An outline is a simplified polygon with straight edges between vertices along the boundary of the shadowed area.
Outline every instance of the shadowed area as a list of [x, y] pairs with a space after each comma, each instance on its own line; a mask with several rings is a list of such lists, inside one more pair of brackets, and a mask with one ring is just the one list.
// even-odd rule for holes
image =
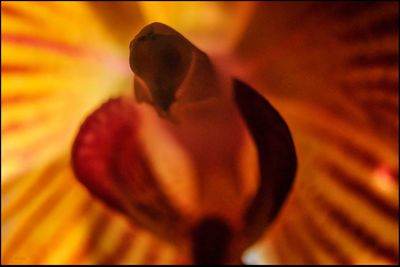
[[192, 235], [193, 245], [193, 255], [195, 264], [222, 264], [223, 262], [227, 247], [232, 238], [232, 232], [228, 225], [223, 221], [217, 218], [204, 218], [199, 224], [193, 231]]

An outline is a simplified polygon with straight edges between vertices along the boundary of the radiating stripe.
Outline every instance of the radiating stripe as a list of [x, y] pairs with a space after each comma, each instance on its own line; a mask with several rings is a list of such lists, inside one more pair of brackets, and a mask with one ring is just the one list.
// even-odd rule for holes
[[[348, 97], [353, 101], [353, 105], [356, 105], [362, 109], [367, 116], [369, 111], [372, 115], [376, 109], [374, 109], [366, 104], [370, 103], [375, 103], [376, 105], [387, 106], [398, 106], [398, 100], [396, 92], [391, 93], [387, 93], [381, 90], [372, 90], [368, 91], [364, 90], [364, 91], [359, 90], [357, 91], [353, 91], [348, 93]], [[397, 124], [392, 124], [395, 125]]]
[[313, 215], [309, 213], [308, 214], [298, 194], [293, 194], [290, 202], [291, 212], [291, 217], [286, 221], [287, 225], [284, 227], [291, 227], [291, 230], [295, 233], [301, 238], [299, 241], [299, 245], [307, 248], [313, 256], [316, 262], [323, 264], [330, 264], [339, 262], [339, 258], [331, 251], [323, 249], [325, 244], [321, 244], [310, 234], [314, 233], [312, 231], [308, 231], [309, 225], [307, 225], [303, 219], [304, 216], [308, 217]]
[[49, 188], [51, 188], [51, 185], [57, 182], [56, 177], [60, 170], [64, 166], [65, 162], [59, 161], [54, 164], [50, 165], [47, 169], [43, 171], [39, 177], [34, 179], [33, 181], [23, 192], [19, 193], [19, 197], [17, 199], [13, 199], [9, 205], [2, 205], [2, 223], [6, 222], [6, 221], [11, 219], [15, 216], [17, 216], [19, 211], [23, 210], [25, 205], [29, 204], [31, 200], [36, 197]]
[[4, 2], [1, 2], [1, 9], [2, 19], [4, 15], [4, 20], [8, 17], [14, 18], [20, 21], [29, 24], [27, 25], [41, 26], [43, 25], [42, 21], [36, 17], [32, 16], [29, 12], [24, 11], [17, 7], [9, 4], [5, 4]]
[[42, 70], [36, 66], [23, 65], [11, 64], [2, 64], [1, 67], [1, 71], [2, 75], [9, 74], [19, 75], [22, 74], [31, 74], [38, 73]]
[[120, 259], [120, 263], [123, 264], [142, 264], [144, 260], [146, 252], [152, 247], [152, 244], [157, 237], [151, 235], [146, 231], [141, 231], [136, 234], [132, 249], [131, 248], [130, 252]]
[[[3, 181], [1, 184], [1, 195], [2, 197], [6, 197], [9, 194], [15, 193], [17, 190], [18, 192], [21, 186], [23, 187], [23, 179], [12, 179], [4, 183]], [[34, 175], [34, 171], [28, 174], [32, 176]], [[1, 203], [4, 204], [4, 202]], [[27, 179], [26, 177], [25, 179]]]
[[387, 201], [375, 193], [372, 189], [365, 186], [361, 184], [351, 175], [336, 165], [325, 161], [322, 168], [335, 178], [335, 180], [339, 182], [348, 189], [352, 191], [352, 193], [357, 195], [364, 200], [366, 200], [371, 206], [375, 207], [378, 211], [382, 212], [391, 219], [398, 221], [398, 214], [399, 210], [397, 205], [393, 203]]
[[386, 52], [378, 54], [366, 55], [365, 54], [359, 55], [355, 55], [349, 58], [347, 62], [349, 62], [347, 64], [351, 67], [358, 67], [367, 68], [375, 66], [386, 67], [393, 67], [397, 66], [399, 62], [398, 57], [398, 52], [392, 51], [386, 51]]
[[390, 260], [394, 262], [398, 262], [398, 252], [392, 247], [382, 243], [375, 237], [361, 226], [354, 222], [338, 208], [333, 204], [320, 195], [317, 195], [313, 197], [314, 199], [314, 203], [318, 205], [323, 210], [328, 213], [330, 217], [338, 223], [339, 223], [343, 230], [354, 237], [360, 242], [361, 242], [363, 246], [368, 247], [377, 253], [386, 257]]
[[[296, 198], [293, 198], [294, 206], [291, 202], [289, 207], [290, 216], [282, 217], [284, 223], [281, 222], [279, 226], [284, 225], [285, 228], [278, 229], [275, 233], [276, 237], [274, 243], [278, 243], [282, 242], [280, 239], [281, 235], [289, 228], [295, 229], [299, 232], [306, 236], [312, 234], [307, 228], [306, 223], [302, 220], [304, 216], [314, 218], [322, 228], [320, 235], [324, 235], [326, 238], [330, 238], [339, 244], [344, 250], [349, 252], [352, 260], [356, 254], [357, 255], [362, 258], [364, 256], [360, 253], [360, 248], [354, 245], [354, 243], [350, 242], [347, 233], [344, 234], [340, 232], [339, 233], [333, 218], [328, 218], [324, 212], [319, 206], [314, 205], [313, 199], [309, 197], [309, 191], [318, 190], [318, 187], [313, 187], [307, 186], [307, 190], [304, 184], [296, 193]], [[292, 263], [297, 264], [302, 263], [297, 259], [293, 258], [292, 255], [296, 253], [301, 253], [300, 248], [308, 244], [299, 243], [298, 246], [289, 246], [292, 244], [281, 244], [282, 247], [287, 246], [288, 252], [286, 253], [286, 257], [292, 260]], [[316, 254], [319, 252], [324, 252], [324, 245], [310, 247], [311, 253]], [[318, 264], [330, 264], [334, 263], [338, 264], [340, 262], [324, 261], [320, 261], [319, 259]], [[315, 237], [310, 237], [308, 238], [315, 242]], [[329, 255], [332, 252], [327, 251]], [[309, 209], [311, 205], [312, 209]]]
[[308, 125], [308, 127], [304, 130], [308, 131], [319, 138], [323, 139], [329, 143], [336, 145], [337, 148], [341, 150], [345, 153], [352, 156], [355, 159], [365, 165], [365, 167], [373, 168], [381, 164], [381, 161], [376, 153], [372, 153], [371, 148], [361, 146], [351, 141], [347, 138], [343, 136], [338, 135], [326, 129], [319, 127]]
[[22, 94], [6, 95], [1, 97], [1, 103], [3, 107], [8, 105], [19, 104], [28, 104], [25, 102], [27, 102], [31, 103], [39, 100], [43, 100], [52, 95], [48, 93], [37, 93], [35, 94]]
[[[15, 181], [22, 178], [15, 176], [15, 172], [27, 170], [43, 164], [60, 152], [64, 152], [81, 113], [86, 112], [95, 106], [97, 101], [110, 93], [109, 89], [119, 86], [122, 75], [117, 74], [113, 55], [101, 56], [93, 49], [92, 44], [104, 54], [118, 51], [102, 28], [84, 2], [51, 3], [57, 10], [46, 10], [47, 3], [19, 2], [2, 2], [2, 68], [2, 104], [7, 104], [6, 108], [2, 107], [2, 129], [7, 133], [2, 139], [2, 178], [14, 177]], [[65, 263], [68, 252], [75, 247], [59, 243], [59, 250], [54, 251], [53, 243], [65, 234], [85, 234], [81, 227], [88, 222], [90, 214], [85, 214], [85, 207], [75, 213], [72, 209], [85, 204], [78, 194], [74, 194], [69, 186], [71, 179], [64, 180], [63, 176], [49, 173], [49, 181], [39, 179], [35, 182], [42, 183], [40, 188], [33, 182], [24, 187], [30, 193], [12, 188], [11, 183], [1, 191], [8, 191], [9, 209], [4, 212], [12, 214], [2, 229], [7, 235], [2, 241], [6, 240], [2, 253], [10, 257], [19, 254], [25, 254], [28, 263], [37, 263], [51, 261], [56, 257], [56, 263]], [[43, 113], [49, 114], [55, 118], [47, 121], [33, 120]], [[51, 221], [58, 212], [63, 212], [58, 219], [72, 217], [70, 222]], [[72, 113], [66, 113], [67, 109], [60, 104], [58, 99], [74, 109]], [[28, 16], [42, 22], [41, 28], [30, 22]], [[45, 231], [46, 227], [53, 232], [40, 236], [40, 231]], [[80, 240], [75, 237], [65, 236], [65, 240]], [[61, 194], [62, 190], [67, 190], [69, 194], [66, 198]], [[43, 243], [46, 236], [52, 235], [47, 244]], [[31, 243], [37, 241], [37, 246], [30, 250]], [[57, 202], [56, 193], [58, 189], [61, 202]], [[34, 220], [27, 226], [25, 220], [29, 219]], [[90, 54], [90, 61], [83, 57]], [[34, 210], [39, 207], [46, 209], [40, 211]], [[49, 205], [42, 204], [47, 198]], [[4, 5], [9, 6], [8, 10], [3, 10]], [[22, 185], [15, 182], [16, 187]], [[28, 177], [34, 180], [38, 177]], [[41, 254], [36, 259], [35, 254]], [[26, 238], [21, 237], [25, 232]]]
[[295, 232], [291, 227], [284, 224], [282, 227], [286, 229], [285, 230], [282, 234], [282, 239], [283, 237], [291, 248], [292, 246], [292, 251], [296, 251], [302, 260], [303, 263], [310, 264], [314, 264], [318, 263], [317, 259], [315, 257], [309, 249], [308, 247], [298, 233]]
[[[47, 253], [48, 250], [53, 248], [46, 246], [46, 242], [48, 242], [50, 236], [62, 221], [68, 216], [72, 209], [76, 209], [78, 205], [82, 203], [79, 196], [79, 188], [75, 186], [70, 186], [68, 192], [64, 195], [53, 209], [40, 211], [42, 217], [41, 218], [34, 228], [30, 230], [23, 242], [20, 242], [18, 248], [13, 251], [13, 255], [19, 255], [23, 254], [28, 250], [33, 264], [38, 261], [35, 257], [36, 254]], [[65, 175], [61, 178], [67, 178]]]
[[344, 83], [340, 86], [347, 90], [366, 90], [366, 93], [369, 93], [369, 90], [377, 90], [382, 91], [387, 93], [391, 93], [398, 94], [399, 90], [399, 81], [397, 80], [381, 79], [379, 80], [367, 80], [352, 82], [350, 82]]
[[[28, 214], [46, 197], [54, 190], [60, 187], [62, 183], [66, 185], [68, 181], [63, 181], [54, 177], [57, 177], [62, 168], [60, 163], [60, 169], [55, 173], [49, 169], [45, 169], [33, 170], [27, 174], [25, 174], [19, 178], [19, 186], [6, 195], [2, 195], [4, 202], [2, 202], [2, 225], [14, 224], [12, 222], [16, 220], [18, 221], [23, 218]], [[46, 175], [55, 175], [50, 177]], [[39, 180], [40, 183], [36, 182]], [[23, 200], [28, 200], [24, 202]]]
[[[339, 207], [340, 203], [336, 201], [327, 200], [319, 185], [318, 187], [310, 187], [302, 193], [303, 210], [308, 217], [319, 221], [319, 225], [323, 225], [323, 230], [320, 236], [326, 236], [331, 238], [349, 252], [353, 261], [357, 260], [373, 253], [371, 257], [375, 258], [384, 256], [381, 249], [375, 249], [378, 247], [387, 246], [380, 243], [379, 232], [367, 230], [363, 227], [361, 222], [356, 223], [353, 219], [349, 219], [351, 213], [352, 217], [358, 212], [352, 211], [344, 212], [343, 208]], [[324, 203], [329, 203], [329, 206], [333, 208], [338, 212], [334, 214], [331, 213], [327, 206], [321, 204], [321, 200]], [[358, 217], [368, 225], [368, 220], [367, 222], [368, 214], [364, 214], [366, 218], [362, 218], [362, 213], [360, 210]], [[352, 227], [347, 224], [343, 224], [340, 220], [343, 216], [347, 218], [346, 221], [351, 221]], [[362, 233], [371, 237], [367, 242], [361, 235]], [[360, 231], [353, 231], [353, 228], [364, 229]], [[355, 209], [357, 209], [357, 205], [349, 203]], [[390, 229], [395, 230], [392, 228], [387, 228], [390, 232]], [[329, 183], [325, 185], [329, 187]]]
[[[309, 218], [319, 223], [316, 224], [321, 225], [321, 232], [319, 233], [317, 238], [325, 237], [330, 239], [342, 247], [344, 251], [348, 252], [351, 258], [352, 264], [358, 262], [363, 258], [368, 258], [370, 263], [374, 263], [377, 259], [382, 257], [383, 255], [377, 253], [377, 251], [372, 247], [359, 240], [359, 236], [353, 233], [349, 233], [348, 229], [341, 224], [337, 222], [337, 218], [325, 210], [323, 206], [319, 205], [318, 199], [324, 199], [324, 196], [320, 193], [314, 193], [319, 190], [318, 187], [308, 187], [307, 190], [303, 190], [302, 194], [301, 203], [305, 221], [302, 221], [306, 226]], [[320, 198], [315, 197], [319, 194]], [[299, 222], [295, 222], [297, 226]], [[333, 205], [334, 201], [330, 203]]]
[[[61, 141], [65, 140], [65, 131], [60, 131], [55, 133], [51, 133], [42, 137], [38, 139], [33, 143], [27, 143], [20, 142], [26, 146], [19, 147], [15, 147], [15, 149], [9, 150], [4, 149], [2, 152], [2, 164], [11, 164], [17, 161], [22, 161], [26, 164], [29, 164], [29, 161], [32, 160], [48, 159], [49, 155], [55, 156], [55, 154], [60, 152], [64, 149], [57, 146]], [[52, 149], [48, 149], [39, 154], [40, 149], [46, 146], [50, 146]], [[20, 166], [21, 172], [24, 168]], [[4, 139], [8, 142], [11, 140]], [[42, 162], [38, 162], [39, 165]]]
[[[35, 102], [24, 105], [11, 105], [2, 107], [2, 122], [1, 124], [3, 129], [8, 125], [15, 125], [20, 122], [23, 123], [26, 121], [33, 120], [39, 117], [48, 117], [52, 121], [60, 121], [61, 117], [66, 115], [61, 113], [67, 109], [67, 104], [62, 102], [59, 98], [55, 97], [54, 99], [48, 99], [44, 98], [43, 101], [38, 103], [39, 99]], [[51, 116], [52, 111], [60, 114], [60, 117]], [[40, 124], [42, 126], [46, 125]]]
[[97, 261], [96, 259], [96, 264], [105, 265], [111, 264], [115, 264], [117, 263], [129, 253], [130, 253], [131, 248], [135, 246], [134, 245], [135, 236], [134, 234], [133, 236], [131, 231], [125, 230], [120, 233], [119, 240], [115, 245], [115, 247], [111, 252], [103, 254]]
[[45, 39], [41, 37], [31, 35], [25, 35], [14, 33], [3, 33], [2, 31], [1, 40], [4, 43], [11, 43], [16, 45], [27, 46], [48, 51], [59, 53], [66, 55], [73, 56], [75, 57], [83, 54], [87, 52], [84, 48], [79, 46], [68, 44], [64, 42], [60, 42], [59, 40], [53, 40]]
[[[299, 169], [296, 185], [291, 193], [301, 195], [301, 200], [312, 208], [288, 204], [277, 223], [281, 227], [271, 232], [272, 246], [284, 256], [283, 263], [307, 263], [296, 255], [304, 247], [308, 248], [318, 264], [326, 264], [324, 257], [318, 257], [319, 252], [326, 254], [332, 253], [333, 261], [351, 263], [374, 263], [392, 258], [398, 246], [398, 231], [398, 185], [398, 124], [396, 120], [398, 103], [398, 3], [376, 2], [370, 3], [352, 3], [300, 4], [289, 11], [283, 5], [267, 6], [277, 13], [274, 25], [268, 24], [262, 4], [258, 5], [258, 17], [253, 17], [253, 25], [243, 42], [248, 48], [240, 56], [244, 58], [239, 64], [250, 62], [252, 68], [259, 67], [249, 75], [247, 66], [243, 71], [252, 83], [258, 82], [258, 89], [264, 91], [267, 97], [275, 96], [279, 101], [283, 115], [288, 114], [288, 123], [294, 131], [294, 140], [299, 152]], [[338, 218], [319, 204], [319, 200], [311, 197], [312, 193], [319, 194], [346, 218], [346, 223], [360, 227], [362, 231], [357, 232]], [[297, 245], [282, 239], [288, 231], [294, 231], [301, 237]], [[321, 161], [328, 161], [346, 175], [330, 170]], [[305, 19], [299, 24], [290, 24], [300, 17]], [[359, 237], [363, 233], [370, 238]], [[304, 189], [311, 184], [313, 189]], [[263, 36], [271, 36], [267, 41]], [[382, 167], [382, 175], [377, 174]], [[304, 10], [308, 11], [307, 16], [303, 14]], [[297, 33], [302, 36], [294, 38]]]
[[[38, 157], [38, 151], [45, 146], [50, 146], [59, 144], [59, 141], [65, 139], [65, 132], [61, 132], [56, 133], [52, 133], [48, 135], [45, 135], [34, 143], [30, 144], [27, 144], [21, 148], [16, 148], [12, 150], [4, 150], [4, 153], [2, 153], [2, 165], [17, 160], [26, 161], [34, 156]], [[55, 149], [46, 151], [48, 153], [44, 155], [55, 153], [53, 151], [61, 151], [56, 146]], [[42, 153], [41, 157], [44, 156], [43, 153]], [[5, 140], [8, 141], [6, 137]]]
[[25, 121], [20, 121], [12, 123], [6, 124], [3, 128], [2, 126], [1, 133], [4, 134], [10, 134], [15, 131], [19, 131], [25, 128], [31, 128], [36, 125], [40, 125], [41, 122], [45, 123], [47, 121], [53, 117], [49, 114], [40, 114], [39, 116], [32, 118], [29, 119]]
[[[87, 234], [95, 223], [99, 213], [103, 208], [95, 202], [96, 201], [91, 200], [92, 204], [88, 211], [81, 217], [77, 218], [77, 221], [68, 221], [65, 222], [67, 226], [65, 229], [61, 228], [58, 234], [55, 232], [55, 239], [49, 243], [49, 246], [54, 247], [54, 249], [50, 250], [48, 254], [44, 255], [42, 262], [44, 264], [58, 264], [63, 263], [72, 264], [73, 260], [72, 256], [83, 246], [87, 237]], [[72, 247], [71, 244], [75, 244]]]
[[299, 222], [301, 222], [299, 228], [303, 229], [303, 233], [308, 236], [315, 242], [327, 253], [332, 254], [330, 255], [336, 259], [335, 263], [340, 264], [352, 264], [351, 258], [348, 254], [348, 252], [343, 251], [340, 245], [332, 240], [327, 236], [326, 236], [324, 232], [329, 230], [324, 227], [326, 226], [321, 226], [316, 223], [311, 214], [302, 204], [303, 198], [296, 198], [296, 201], [300, 203], [297, 204], [300, 206], [298, 214], [300, 214]]
[[[2, 151], [2, 156], [7, 156], [7, 158], [17, 157], [25, 153], [30, 154], [34, 152], [28, 150], [28, 148], [39, 148], [44, 145], [50, 146], [50, 144], [46, 144], [46, 142], [53, 142], [57, 140], [60, 141], [66, 138], [65, 135], [69, 129], [65, 128], [59, 127], [60, 121], [35, 120], [25, 124], [20, 124], [10, 125], [10, 127], [6, 127], [2, 132], [3, 138], [7, 143]], [[31, 136], [23, 136], [26, 131], [30, 132]], [[46, 131], [46, 128], [41, 123], [47, 123], [47, 129], [53, 131]], [[34, 138], [35, 138], [35, 142], [28, 142]], [[16, 138], [21, 137], [23, 138]]]
[[358, 83], [366, 81], [378, 81], [383, 79], [388, 80], [394, 81], [398, 81], [398, 69], [394, 67], [388, 68], [383, 68], [378, 65], [374, 66], [370, 66], [369, 68], [348, 68], [343, 67], [344, 72], [340, 73], [340, 78], [337, 82], [338, 86], [342, 83]]
[[101, 211], [97, 216], [93, 218], [93, 224], [87, 237], [87, 238], [82, 246], [78, 248], [75, 254], [71, 258], [72, 264], [78, 264], [82, 262], [85, 258], [90, 257], [91, 254], [95, 252], [97, 247], [99, 246], [99, 242], [101, 242], [104, 233], [111, 223], [111, 219], [109, 215]]
[[[53, 251], [57, 250], [58, 246], [66, 236], [70, 234], [72, 229], [77, 225], [82, 223], [94, 209], [94, 201], [90, 199], [86, 199], [88, 200], [83, 200], [79, 202], [77, 207], [73, 207], [72, 214], [68, 214], [67, 219], [63, 220], [57, 227], [48, 239], [46, 246]], [[32, 264], [48, 264], [46, 260], [51, 252], [46, 254], [42, 253], [38, 249], [38, 253], [35, 253], [34, 257], [36, 262]], [[61, 212], [60, 210], [57, 212]]]
[[[103, 213], [106, 212], [110, 218], [110, 222], [101, 235], [101, 238], [97, 242], [91, 249], [89, 253], [78, 263], [83, 264], [95, 263], [97, 264], [110, 255], [114, 254], [117, 247], [120, 247], [121, 249], [118, 253], [121, 253], [120, 257], [123, 257], [127, 251], [131, 247], [126, 246], [122, 249], [120, 243], [126, 241], [126, 239], [135, 239], [138, 232], [138, 230], [122, 218], [109, 210], [103, 205]], [[96, 234], [89, 230], [89, 234], [88, 239], [92, 234]], [[120, 262], [120, 258], [118, 258], [115, 263]]]
[[320, 138], [324, 138], [335, 145], [346, 153], [349, 153], [354, 158], [363, 163], [367, 167], [372, 167], [378, 165], [379, 159], [372, 153], [363, 149], [362, 147], [356, 145], [350, 141], [326, 130], [316, 127], [311, 129], [313, 133]]
[[[2, 48], [3, 53], [2, 58], [2, 65], [31, 66], [37, 68], [39, 72], [34, 75], [30, 73], [21, 73], [21, 75], [25, 75], [29, 78], [40, 78], [38, 74], [48, 77], [52, 77], [54, 81], [58, 77], [63, 77], [74, 71], [78, 70], [88, 74], [94, 70], [87, 69], [89, 66], [97, 69], [102, 68], [106, 68], [106, 66], [98, 65], [94, 65], [95, 63], [88, 60], [83, 54], [78, 66], [76, 65], [76, 57], [65, 54], [60, 52], [56, 53], [43, 47], [38, 49], [37, 47], [28, 45], [22, 45], [11, 42], [4, 42]], [[65, 41], [47, 36], [43, 37], [30, 33], [32, 32], [26, 33], [19, 31], [15, 34], [22, 35], [31, 35], [37, 38], [42, 38], [58, 40], [58, 42], [65, 43], [70, 43], [78, 46], [80, 44], [73, 40], [71, 41]], [[20, 87], [27, 86], [41, 86], [41, 84], [31, 84], [21, 81]], [[17, 80], [17, 76], [14, 74], [9, 76], [7, 74], [7, 79]], [[59, 80], [54, 85], [60, 85]], [[68, 77], [71, 78], [76, 79], [76, 77]], [[82, 78], [79, 74], [77, 77]], [[89, 46], [87, 50], [91, 50]], [[7, 50], [7, 54], [3, 52]]]
[[11, 263], [12, 259], [11, 256], [14, 251], [16, 251], [29, 235], [33, 228], [43, 220], [43, 215], [42, 211], [44, 210], [47, 212], [49, 212], [56, 207], [56, 206], [61, 199], [68, 191], [68, 187], [62, 186], [59, 190], [53, 191], [47, 199], [39, 205], [39, 206], [27, 219], [23, 224], [23, 225], [19, 227], [20, 231], [13, 236], [5, 245], [7, 249], [7, 253], [5, 253], [3, 258], [3, 262], [7, 262]]
[[[383, 215], [380, 211], [376, 209], [363, 199], [354, 194], [349, 190], [344, 187], [338, 182], [335, 181], [335, 177], [331, 177], [327, 175], [324, 175], [323, 171], [318, 171], [321, 172], [318, 181], [313, 182], [313, 192], [310, 194], [318, 194], [326, 198], [329, 202], [333, 204], [353, 221], [364, 226], [366, 230], [388, 244], [395, 246], [397, 241], [393, 238], [393, 234], [397, 231], [397, 226], [398, 222], [391, 219]], [[366, 222], [363, 218], [368, 218], [368, 223], [363, 223]], [[311, 201], [311, 197], [303, 196]], [[329, 191], [322, 190], [329, 187]], [[382, 231], [382, 229], [387, 229], [387, 231]]]
[[343, 41], [351, 43], [354, 42], [364, 42], [373, 39], [382, 38], [386, 36], [391, 35], [397, 34], [399, 30], [398, 27], [398, 14], [395, 15], [388, 17], [383, 18], [379, 20], [371, 22], [369, 25], [364, 25], [362, 28], [361, 26], [357, 29], [350, 30], [338, 36]]

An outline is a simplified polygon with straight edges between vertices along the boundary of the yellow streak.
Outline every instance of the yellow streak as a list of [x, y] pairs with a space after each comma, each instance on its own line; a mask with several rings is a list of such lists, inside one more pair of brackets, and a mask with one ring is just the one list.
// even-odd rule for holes
[[[110, 222], [107, 227], [102, 233], [99, 239], [95, 249], [93, 249], [87, 254], [85, 259], [81, 260], [83, 261], [78, 264], [91, 264], [95, 263], [104, 256], [114, 251], [118, 244], [121, 239], [122, 234], [128, 230], [129, 226], [126, 221], [119, 217], [115, 216], [110, 218]], [[110, 216], [115, 215], [111, 214]]]
[[5, 235], [2, 238], [3, 245], [2, 248], [2, 252], [3, 258], [9, 258], [12, 262], [11, 254], [12, 256], [13, 251], [8, 251], [8, 247], [12, 244], [13, 240], [18, 236], [20, 232], [28, 222], [28, 218], [34, 214], [38, 212], [37, 207], [41, 205], [47, 201], [51, 194], [58, 190], [59, 190], [68, 186], [68, 181], [64, 181], [63, 179], [56, 179], [63, 175], [59, 174], [54, 177], [55, 181], [50, 185], [46, 186], [45, 191], [37, 196], [20, 211], [17, 217], [10, 221], [7, 221], [7, 224], [2, 224], [2, 230], [4, 226]]
[[123, 264], [139, 264], [143, 263], [146, 252], [147, 251], [153, 248], [151, 248], [153, 237], [149, 234], [143, 231], [137, 233], [131, 249], [124, 258], [120, 259], [120, 263]]
[[394, 246], [398, 245], [398, 223], [388, 218], [373, 208], [362, 199], [349, 190], [335, 182], [333, 177], [329, 177], [325, 175], [318, 175], [319, 179], [314, 179], [317, 186], [316, 190], [322, 190], [320, 188], [329, 188], [329, 190], [324, 190], [324, 196], [332, 202], [341, 210], [346, 214], [348, 214], [350, 220], [353, 221], [375, 235], [379, 236], [380, 240], [386, 243]]
[[72, 224], [68, 230], [68, 235], [64, 235], [65, 239], [58, 243], [59, 245], [56, 250], [51, 250], [48, 256], [43, 260], [42, 264], [70, 264], [74, 262], [72, 256], [75, 255], [76, 251], [81, 249], [84, 245], [88, 237], [89, 239], [88, 233], [90, 233], [93, 225], [96, 221], [97, 215], [100, 212], [101, 208], [98, 204], [92, 209], [90, 210], [88, 214], [86, 214], [86, 219], [78, 223]]
[[20, 245], [16, 251], [12, 251], [12, 255], [23, 255], [33, 261], [29, 263], [35, 264], [37, 260], [36, 260], [35, 256], [39, 254], [46, 255], [49, 250], [53, 249], [51, 245], [52, 240], [50, 238], [56, 230], [60, 233], [65, 230], [58, 227], [66, 220], [68, 220], [72, 212], [79, 207], [79, 206], [83, 201], [82, 195], [77, 195], [79, 191], [76, 186], [70, 189], [65, 196], [63, 196], [55, 209], [50, 212], [44, 210], [39, 212], [43, 213], [42, 217], [43, 219], [29, 234], [28, 238]]

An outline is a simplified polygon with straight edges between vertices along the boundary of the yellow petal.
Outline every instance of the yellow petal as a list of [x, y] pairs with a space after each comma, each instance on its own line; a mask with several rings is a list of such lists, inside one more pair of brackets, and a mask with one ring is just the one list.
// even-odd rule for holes
[[121, 82], [126, 82], [128, 66], [123, 59], [121, 49], [114, 43], [110, 34], [106, 32], [86, 2], [73, 2], [69, 3], [57, 2], [42, 3], [36, 2], [2, 2], [2, 52], [2, 96], [2, 125], [2, 179], [6, 179], [25, 172], [33, 166], [43, 164], [68, 146], [83, 116], [102, 100], [120, 89]]
[[174, 262], [177, 258], [176, 252], [169, 246], [157, 240], [151, 235], [131, 225], [123, 218], [92, 198], [86, 190], [76, 181], [69, 166], [69, 159], [66, 155], [41, 168], [37, 169], [26, 176], [20, 177], [2, 186], [2, 264], [81, 264], [85, 263], [90, 264], [152, 264]]
[[250, 2], [234, 2], [230, 3], [218, 2], [195, 2], [191, 1], [185, 2], [163, 2], [157, 1], [153, 2], [141, 1], [139, 4], [140, 9], [143, 13], [146, 24], [153, 22], [161, 22], [166, 24], [175, 29], [194, 43], [198, 47], [208, 52], [228, 53], [241, 36], [242, 31], [244, 30], [253, 10], [254, 3]]

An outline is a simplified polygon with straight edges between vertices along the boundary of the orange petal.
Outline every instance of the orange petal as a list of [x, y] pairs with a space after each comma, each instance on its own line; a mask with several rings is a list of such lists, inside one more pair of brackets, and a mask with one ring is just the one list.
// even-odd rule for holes
[[285, 118], [293, 134], [299, 161], [298, 174], [290, 197], [274, 225], [261, 243], [248, 252], [248, 257], [258, 255], [262, 263], [309, 264], [374, 263], [394, 263], [398, 260], [398, 164], [398, 3], [379, 2], [359, 3], [298, 3], [291, 5], [276, 2], [270, 4], [258, 3], [252, 19], [236, 50], [236, 55], [243, 80], [248, 80], [274, 104]]

